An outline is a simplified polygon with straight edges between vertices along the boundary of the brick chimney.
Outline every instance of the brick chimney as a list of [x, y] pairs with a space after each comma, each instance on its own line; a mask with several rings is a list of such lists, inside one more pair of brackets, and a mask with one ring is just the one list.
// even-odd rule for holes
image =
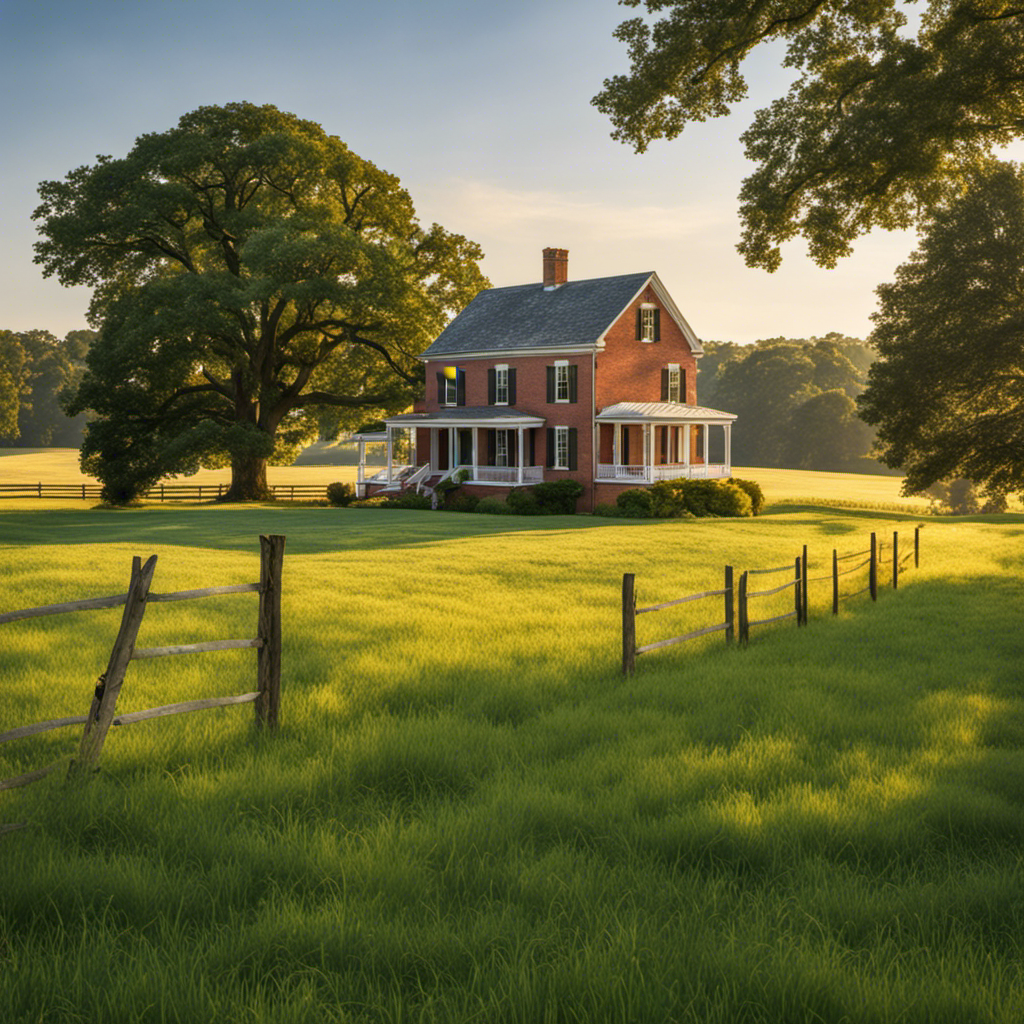
[[543, 286], [545, 290], [552, 290], [567, 282], [568, 260], [568, 249], [546, 248], [543, 251]]

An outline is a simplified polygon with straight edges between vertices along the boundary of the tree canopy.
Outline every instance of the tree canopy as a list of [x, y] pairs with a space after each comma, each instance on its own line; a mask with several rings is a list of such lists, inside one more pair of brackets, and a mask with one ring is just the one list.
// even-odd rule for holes
[[477, 267], [479, 246], [436, 225], [424, 230], [400, 181], [358, 156], [316, 124], [269, 106], [235, 103], [200, 108], [182, 117], [175, 129], [141, 136], [123, 159], [107, 156], [42, 185], [36, 262], [66, 285], [90, 285], [94, 290], [88, 320], [99, 332], [69, 412], [95, 411], [83, 445], [83, 467], [101, 477], [107, 498], [127, 500], [166, 474], [194, 471], [199, 466], [232, 466], [231, 498], [266, 497], [266, 461], [291, 461], [299, 445], [316, 436], [318, 413], [328, 406], [357, 421], [405, 408], [423, 384], [417, 356], [487, 282]]
[[972, 177], [963, 193], [936, 207], [928, 218], [920, 246], [897, 271], [895, 282], [878, 287], [879, 305], [871, 338], [882, 357], [869, 371], [868, 386], [859, 403], [863, 420], [877, 426], [881, 461], [906, 473], [904, 488], [909, 492], [922, 491], [937, 482], [963, 478], [985, 487], [991, 496], [1024, 491], [1024, 171], [1016, 165], [995, 162]]
[[858, 418], [855, 400], [865, 386], [867, 368], [875, 354], [865, 342], [833, 332], [821, 338], [803, 339], [769, 338], [744, 346], [728, 342], [705, 342], [699, 369], [698, 394], [701, 405], [726, 409], [739, 415], [733, 434], [732, 453], [734, 464], [834, 471], [878, 472], [879, 466], [869, 455], [875, 432]]
[[851, 251], [851, 241], [873, 228], [906, 229], [983, 162], [993, 149], [1024, 135], [1024, 5], [1018, 0], [929, 0], [920, 4], [921, 20], [916, 32], [910, 32], [902, 0], [683, 0], [619, 0], [625, 7], [644, 7], [657, 21], [636, 17], [621, 23], [615, 35], [628, 46], [631, 73], [610, 78], [592, 102], [612, 119], [615, 137], [642, 152], [656, 139], [673, 139], [691, 122], [722, 116], [748, 93], [741, 67], [744, 58], [762, 44], [784, 39], [787, 47], [784, 63], [800, 74], [788, 93], [759, 111], [742, 137], [748, 157], [758, 166], [743, 184], [739, 202], [744, 231], [738, 248], [749, 265], [775, 271], [781, 262], [780, 244], [799, 235], [806, 239], [812, 259], [829, 268]]

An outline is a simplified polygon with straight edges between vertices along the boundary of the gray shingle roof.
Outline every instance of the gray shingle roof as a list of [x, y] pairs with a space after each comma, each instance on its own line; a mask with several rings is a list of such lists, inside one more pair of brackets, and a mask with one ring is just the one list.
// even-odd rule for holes
[[519, 352], [535, 349], [592, 346], [652, 276], [651, 272], [569, 282], [547, 292], [540, 283], [485, 290], [478, 294], [420, 357], [427, 359], [480, 352], [500, 351]]

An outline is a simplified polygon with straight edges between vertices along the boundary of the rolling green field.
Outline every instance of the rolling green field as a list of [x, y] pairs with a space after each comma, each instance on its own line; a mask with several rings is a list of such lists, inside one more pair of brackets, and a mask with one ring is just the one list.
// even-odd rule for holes
[[[85, 786], [66, 788], [59, 776], [0, 796], [0, 821], [31, 823], [0, 838], [0, 1019], [5, 1021], [507, 1022], [1018, 1022], [1024, 999], [1024, 727], [1022, 694], [1024, 517], [927, 518], [920, 564], [874, 602], [860, 596], [830, 616], [830, 583], [812, 583], [808, 628], [786, 623], [756, 630], [747, 649], [725, 648], [720, 634], [640, 657], [634, 678], [619, 674], [620, 575], [635, 572], [641, 606], [720, 586], [723, 563], [742, 568], [788, 564], [807, 543], [815, 576], [825, 572], [833, 549], [862, 550], [871, 531], [909, 543], [918, 520], [904, 513], [788, 505], [756, 520], [626, 522], [581, 516], [533, 519], [400, 511], [258, 506], [109, 510], [25, 500], [0, 504], [3, 610], [124, 591], [131, 556], [157, 553], [156, 592], [257, 580], [259, 533], [286, 533], [282, 728], [275, 738], [256, 738], [249, 706], [147, 722], [110, 733], [99, 774]], [[0, 729], [85, 711], [121, 615], [114, 609], [0, 625]], [[225, 652], [132, 663], [118, 710], [250, 690], [256, 676], [252, 652]], [[238, 595], [150, 608], [138, 640], [142, 646], [255, 635], [255, 597]], [[0, 778], [73, 754], [77, 728], [0, 746]], [[639, 617], [641, 644], [721, 620], [717, 600]], [[785, 609], [787, 593], [767, 600], [759, 615]]]

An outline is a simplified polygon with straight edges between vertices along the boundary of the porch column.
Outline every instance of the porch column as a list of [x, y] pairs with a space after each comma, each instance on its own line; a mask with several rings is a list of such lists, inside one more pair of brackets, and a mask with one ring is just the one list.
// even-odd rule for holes
[[362, 484], [365, 480], [365, 441], [361, 436], [358, 442], [358, 456], [357, 483]]
[[517, 482], [520, 486], [523, 482], [523, 469], [525, 461], [524, 444], [524, 427], [520, 425], [517, 430]]
[[645, 475], [648, 482], [654, 482], [655, 450], [655, 424], [645, 424], [646, 433], [645, 437], [646, 445], [645, 462], [646, 460], [646, 471]]
[[[612, 423], [613, 435], [613, 466], [618, 467], [621, 463], [621, 458], [620, 454], [621, 450], [621, 423]], [[617, 476], [617, 470], [613, 474]]]
[[691, 425], [686, 423], [683, 428], [683, 461], [686, 468], [686, 474], [687, 478], [691, 477], [692, 472], [691, 465]]
[[386, 477], [388, 485], [392, 484], [393, 476], [393, 434], [391, 425], [387, 425], [386, 430], [387, 460], [387, 475]]
[[724, 462], [727, 475], [731, 476], [731, 423], [727, 423], [723, 425], [724, 435]]
[[448, 427], [449, 449], [449, 470], [458, 465], [457, 432], [455, 427]]
[[418, 431], [416, 427], [409, 427], [410, 462], [414, 470], [417, 466], [417, 461], [418, 453], [417, 449]]
[[473, 463], [471, 479], [476, 479], [477, 475], [477, 466], [479, 465], [478, 454], [478, 441], [479, 427], [473, 427], [471, 435], [472, 437], [472, 463]]

